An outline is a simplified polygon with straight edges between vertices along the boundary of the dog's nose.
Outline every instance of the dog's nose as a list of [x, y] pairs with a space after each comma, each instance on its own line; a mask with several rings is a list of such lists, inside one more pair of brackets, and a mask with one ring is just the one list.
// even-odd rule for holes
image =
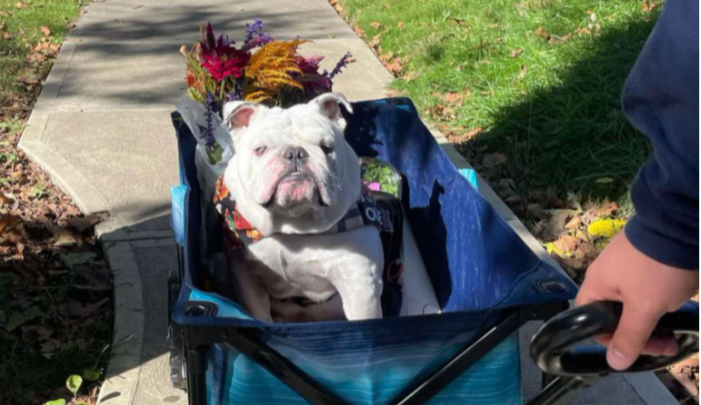
[[303, 160], [309, 157], [308, 153], [304, 148], [300, 147], [290, 147], [285, 151], [284, 156], [284, 158], [291, 161], [296, 160]]

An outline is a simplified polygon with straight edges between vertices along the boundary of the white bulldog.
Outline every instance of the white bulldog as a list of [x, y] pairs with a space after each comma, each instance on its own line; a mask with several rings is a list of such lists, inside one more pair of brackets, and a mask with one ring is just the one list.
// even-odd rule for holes
[[[381, 318], [382, 273], [384, 260], [379, 230], [374, 226], [363, 224], [349, 231], [340, 232], [336, 226], [358, 203], [361, 191], [359, 158], [343, 137], [344, 120], [341, 115], [339, 102], [351, 111], [349, 102], [340, 94], [326, 93], [305, 104], [285, 109], [238, 101], [225, 103], [223, 111], [236, 151], [225, 172], [223, 182], [231, 194], [239, 214], [263, 235], [262, 239], [246, 245], [234, 257], [232, 265], [238, 285], [238, 296], [254, 317], [266, 321], [300, 321], [343, 318], [350, 320]], [[306, 311], [298, 305], [281, 301], [293, 297], [304, 297], [321, 305], [312, 305]]]

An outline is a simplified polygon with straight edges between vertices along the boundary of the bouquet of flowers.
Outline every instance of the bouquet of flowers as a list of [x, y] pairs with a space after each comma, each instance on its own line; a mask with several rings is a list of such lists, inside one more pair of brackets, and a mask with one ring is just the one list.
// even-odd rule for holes
[[184, 45], [180, 50], [187, 60], [186, 77], [188, 98], [181, 103], [179, 110], [186, 123], [198, 139], [198, 148], [209, 166], [222, 166], [234, 154], [233, 145], [229, 144], [226, 127], [222, 124], [222, 105], [228, 101], [241, 100], [273, 106], [287, 107], [306, 102], [323, 93], [332, 91], [334, 77], [353, 60], [350, 53], [345, 54], [332, 71], [320, 71], [319, 64], [324, 56], [304, 57], [298, 53], [298, 47], [308, 41], [301, 39], [286, 41], [276, 41], [267, 33], [262, 33], [263, 25], [261, 20], [256, 19], [252, 24], [248, 24], [244, 41], [239, 47], [225, 35], [215, 36], [211, 23], [201, 29], [201, 41], [188, 48]]

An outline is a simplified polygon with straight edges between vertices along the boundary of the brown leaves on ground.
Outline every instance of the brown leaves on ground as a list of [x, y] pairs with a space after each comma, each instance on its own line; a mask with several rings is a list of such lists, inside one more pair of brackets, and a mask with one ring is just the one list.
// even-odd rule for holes
[[657, 2], [645, 0], [643, 0], [641, 3], [642, 10], [646, 13], [649, 14], [657, 8], [661, 6], [663, 2]]
[[28, 6], [24, 3], [22, 2], [18, 2], [16, 3], [15, 4], [15, 8], [18, 9], [26, 9], [27, 7]]
[[500, 153], [489, 153], [484, 155], [482, 163], [484, 167], [489, 168], [493, 168], [502, 164], [506, 163], [507, 159], [505, 155]]
[[523, 49], [519, 48], [515, 48], [517, 49], [512, 50], [509, 56], [509, 58], [513, 59], [518, 57], [522, 52], [523, 54]]
[[442, 100], [446, 104], [451, 105], [462, 106], [464, 101], [470, 97], [471, 97], [472, 93], [469, 89], [467, 89], [460, 92], [452, 91], [445, 93], [436, 92], [432, 95]]
[[51, 29], [47, 26], [40, 26], [39, 28], [42, 33], [47, 37], [51, 35]]
[[[452, 121], [458, 118], [458, 114], [456, 108], [462, 106], [465, 100], [472, 96], [472, 92], [468, 89], [459, 92], [451, 91], [446, 93], [434, 92], [433, 95], [438, 101], [426, 111], [435, 121]], [[456, 134], [460, 138], [471, 137], [482, 131], [481, 127], [478, 131], [471, 134], [464, 132], [464, 128], [451, 128], [446, 131], [447, 127], [440, 127], [449, 139]]]
[[662, 382], [679, 402], [681, 404], [693, 404], [698, 403], [699, 391], [699, 359], [698, 354], [690, 358], [680, 362], [667, 369], [656, 372]]
[[[52, 183], [48, 175], [39, 169], [17, 146], [23, 128], [41, 85], [41, 75], [22, 77], [20, 81], [37, 90], [10, 96], [0, 107], [0, 137], [0, 341], [4, 347], [13, 347], [16, 357], [26, 359], [38, 357], [47, 359], [47, 367], [56, 367], [49, 361], [65, 350], [100, 352], [108, 342], [111, 314], [111, 277], [92, 229], [104, 217], [100, 215], [84, 216], [65, 194]], [[45, 391], [40, 386], [26, 388], [26, 399], [6, 399], [0, 391], [0, 403], [42, 403], [54, 398], [54, 388]], [[56, 52], [59, 46], [46, 41], [35, 45], [31, 55], [42, 55]], [[95, 397], [97, 383], [86, 384], [79, 395], [85, 398]]]
[[536, 36], [546, 40], [549, 40], [550, 38], [550, 33], [547, 31], [542, 27], [538, 27], [534, 32], [534, 33]]
[[483, 132], [483, 127], [478, 127], [468, 130], [460, 126], [455, 127], [448, 125], [440, 125], [439, 127], [442, 134], [451, 142], [455, 144], [459, 144], [463, 142], [466, 142]]
[[380, 59], [385, 67], [396, 77], [401, 77], [402, 75], [404, 66], [407, 59], [396, 56], [391, 52], [388, 52], [380, 55]]

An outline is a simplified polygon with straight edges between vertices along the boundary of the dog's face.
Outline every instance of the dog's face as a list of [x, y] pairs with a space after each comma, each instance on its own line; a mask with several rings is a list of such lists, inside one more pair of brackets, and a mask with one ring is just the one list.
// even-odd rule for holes
[[227, 166], [224, 182], [232, 194], [242, 215], [265, 235], [275, 232], [290, 233], [312, 233], [323, 232], [342, 218], [350, 207], [358, 198], [360, 190], [360, 172], [358, 158], [343, 136], [343, 120], [340, 113], [339, 103], [344, 104], [350, 111], [350, 106], [343, 96], [331, 92], [318, 97], [307, 104], [295, 106], [289, 109], [272, 108], [245, 102], [229, 102], [224, 107], [224, 117], [229, 126], [236, 153]]

